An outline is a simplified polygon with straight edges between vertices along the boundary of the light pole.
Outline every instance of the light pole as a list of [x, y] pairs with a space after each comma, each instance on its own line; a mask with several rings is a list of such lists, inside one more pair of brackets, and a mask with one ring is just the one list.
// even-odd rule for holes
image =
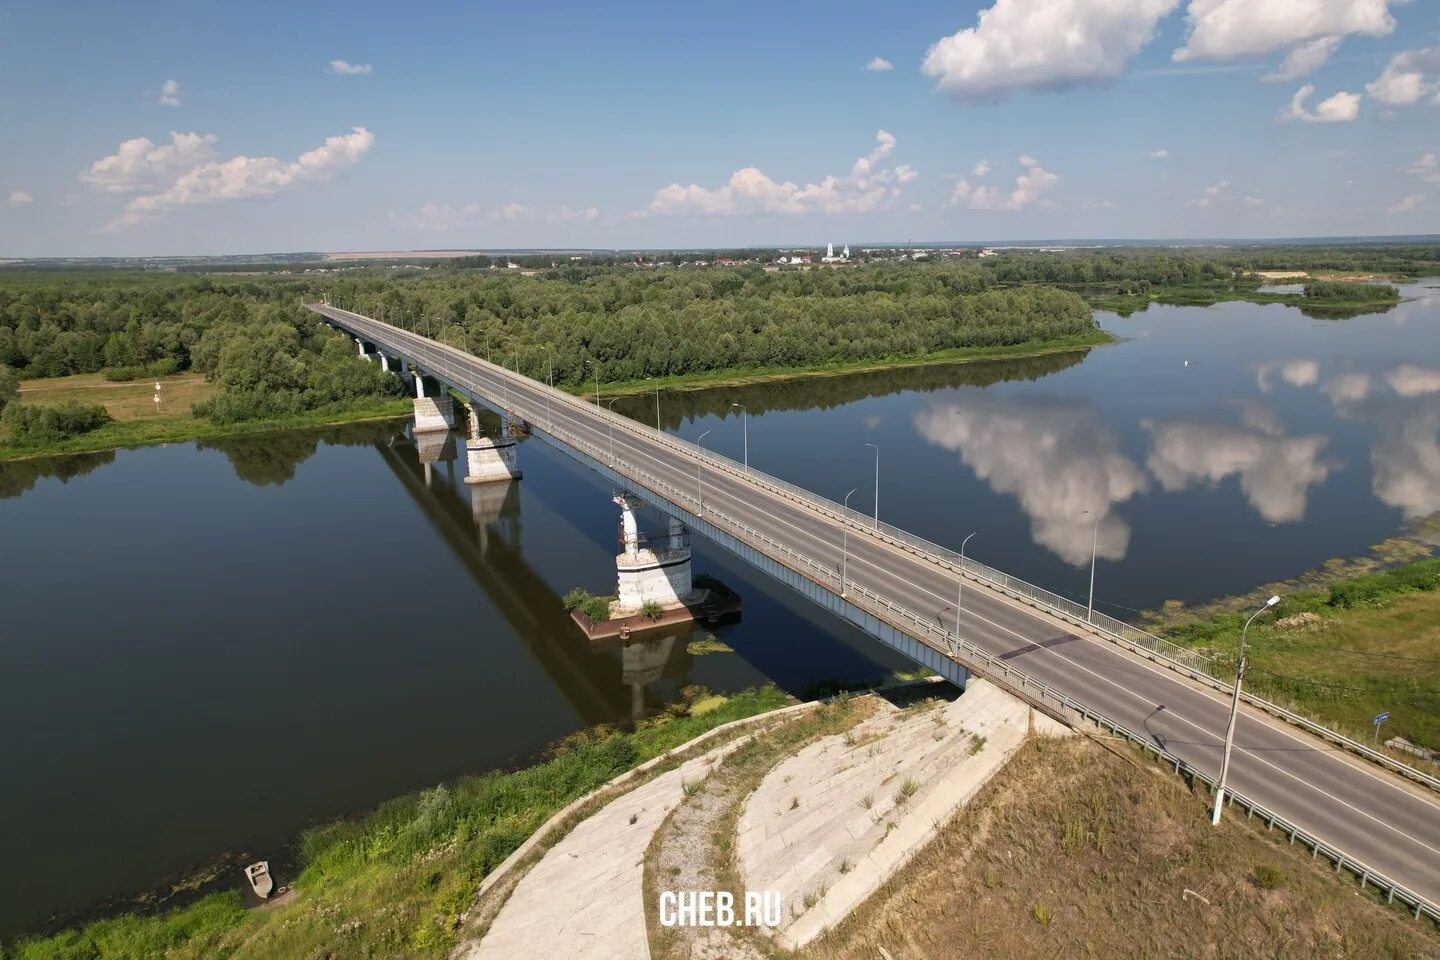
[[864, 445], [875, 448], [875, 482], [874, 505], [874, 528], [878, 531], [878, 487], [879, 481], [880, 449], [878, 444], [868, 443]]
[[592, 360], [586, 359], [585, 363], [594, 367], [595, 381], [595, 401], [598, 406], [600, 403], [599, 374], [599, 364]]
[[[702, 476], [703, 462], [703, 457], [697, 457], [697, 491], [698, 509], [697, 516], [703, 514], [703, 480]], [[700, 434], [696, 441], [697, 449], [704, 450], [702, 445], [705, 437], [711, 430], [708, 429]]]
[[1098, 552], [1098, 525], [1099, 513], [1085, 509], [1082, 514], [1091, 514], [1094, 518], [1094, 523], [1092, 529], [1092, 560], [1090, 572], [1090, 581], [1087, 605], [1087, 623], [1091, 623], [1093, 619], [1093, 610], [1096, 564]]
[[732, 402], [732, 407], [741, 409], [742, 413], [742, 425], [743, 447], [744, 452], [743, 459], [746, 472], [748, 473], [748, 411], [744, 404], [736, 402]]
[[[609, 457], [612, 467], [615, 462], [613, 448], [613, 419], [608, 422], [609, 434]], [[613, 416], [613, 404], [617, 401], [623, 398], [618, 396], [607, 402], [606, 407]]]
[[[842, 523], [842, 536], [841, 597], [845, 598], [847, 594], [847, 588], [846, 584], [848, 560], [848, 524]], [[842, 503], [842, 514], [848, 510], [848, 500], [859, 488], [853, 488], [845, 497]]]
[[963, 584], [965, 549], [966, 545], [971, 538], [976, 535], [975, 531], [963, 538], [960, 550], [960, 571], [957, 583], [956, 628], [956, 636], [958, 641], [960, 633], [960, 622], [961, 602], [963, 595]]
[[1212, 825], [1218, 825], [1221, 815], [1227, 778], [1242, 682], [1246, 665], [1245, 648], [1246, 636], [1249, 627], [1255, 618], [1279, 602], [1279, 596], [1271, 596], [1260, 609], [1250, 616], [1242, 630], [1236, 672], [1236, 678], [1224, 744], [1222, 763], [1219, 779], [1217, 783], [1212, 818]]

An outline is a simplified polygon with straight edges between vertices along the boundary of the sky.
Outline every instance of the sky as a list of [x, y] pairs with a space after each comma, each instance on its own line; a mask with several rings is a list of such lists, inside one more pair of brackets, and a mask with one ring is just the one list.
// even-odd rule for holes
[[1440, 233], [1440, 0], [985, 0], [974, 2], [684, 3], [668, 2], [392, 3], [141, 1], [125, 4], [0, 0], [0, 257], [186, 255], [314, 251], [545, 247], [707, 247], [1061, 239], [1183, 239]]

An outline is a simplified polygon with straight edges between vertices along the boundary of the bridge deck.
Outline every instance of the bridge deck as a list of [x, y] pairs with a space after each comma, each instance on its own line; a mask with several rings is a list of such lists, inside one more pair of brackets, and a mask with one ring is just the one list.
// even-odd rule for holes
[[[310, 307], [332, 323], [418, 365], [490, 405], [512, 407], [548, 439], [574, 447], [633, 486], [670, 501], [831, 593], [831, 609], [845, 608], [890, 623], [935, 651], [1035, 701], [1059, 696], [1142, 739], [1207, 778], [1217, 775], [1229, 703], [1224, 694], [1134, 655], [1112, 642], [1010, 598], [980, 581], [966, 580], [958, 632], [963, 645], [954, 647], [956, 577], [942, 558], [926, 556], [802, 498], [790, 496], [758, 471], [750, 474], [702, 456], [673, 438], [433, 340], [336, 307]], [[1440, 808], [1433, 795], [1354, 758], [1286, 724], [1247, 708], [1239, 716], [1229, 781], [1230, 789], [1429, 903], [1440, 904]], [[848, 601], [838, 599], [842, 531], [848, 527]]]

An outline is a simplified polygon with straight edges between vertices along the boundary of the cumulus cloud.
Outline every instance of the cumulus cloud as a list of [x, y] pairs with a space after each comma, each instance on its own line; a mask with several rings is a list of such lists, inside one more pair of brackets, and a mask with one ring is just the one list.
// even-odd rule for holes
[[1302, 78], [1322, 66], [1340, 45], [1340, 38], [1333, 36], [1322, 36], [1293, 48], [1276, 70], [1266, 75], [1262, 79], [1268, 81], [1288, 81]]
[[1028, 155], [1021, 155], [1018, 160], [1023, 172], [1016, 178], [1014, 188], [1007, 192], [992, 185], [973, 186], [965, 177], [958, 179], [952, 191], [949, 205], [953, 207], [967, 207], [971, 209], [990, 210], [1022, 211], [1036, 204], [1048, 205], [1047, 195], [1060, 180], [1060, 176], [1042, 168], [1036, 159]]
[[339, 58], [330, 61], [326, 72], [337, 75], [369, 75], [373, 69], [371, 63], [351, 63]]
[[[1190, 0], [1187, 12], [1188, 30], [1185, 44], [1172, 55], [1177, 62], [1197, 58], [1228, 59], [1245, 56], [1260, 56], [1282, 48], [1292, 50], [1286, 64], [1314, 69], [1327, 58], [1342, 37], [1352, 35], [1385, 36], [1394, 30], [1395, 22], [1388, 9], [1389, 0]], [[1322, 38], [1329, 44], [1316, 46]]]
[[1178, 491], [1199, 480], [1214, 484], [1232, 475], [1239, 475], [1241, 489], [1250, 505], [1271, 523], [1290, 522], [1303, 518], [1311, 486], [1327, 478], [1330, 467], [1318, 459], [1327, 439], [1322, 436], [1290, 438], [1270, 432], [1199, 421], [1154, 422], [1146, 420], [1141, 425], [1151, 433], [1153, 447], [1146, 464], [1166, 491]]
[[1152, 160], [1161, 160], [1168, 159], [1170, 155], [1168, 149], [1161, 148], [1151, 151], [1148, 156]]
[[1378, 101], [1389, 106], [1406, 106], [1433, 95], [1440, 103], [1440, 45], [1427, 48], [1399, 52], [1392, 57], [1376, 80], [1366, 85], [1367, 92]]
[[1369, 396], [1372, 386], [1371, 377], [1367, 373], [1353, 372], [1334, 377], [1327, 381], [1321, 389], [1330, 400], [1333, 406], [1338, 409], [1362, 402]]
[[972, 167], [971, 175], [977, 178], [985, 178], [992, 169], [991, 163], [986, 159], [981, 159]]
[[1440, 369], [1423, 367], [1412, 364], [1402, 364], [1389, 372], [1386, 378], [1392, 389], [1400, 396], [1410, 398], [1440, 392]]
[[79, 178], [94, 188], [106, 193], [125, 193], [151, 189], [169, 182], [180, 173], [191, 169], [213, 157], [213, 145], [217, 139], [214, 134], [182, 133], [171, 131], [169, 144], [158, 145], [143, 136], [122, 142], [115, 153], [94, 162]]
[[1305, 108], [1305, 102], [1314, 92], [1315, 88], [1313, 84], [1305, 84], [1296, 91], [1287, 107], [1281, 110], [1275, 118], [1277, 122], [1298, 121], [1314, 123], [1325, 123], [1348, 122], [1355, 120], [1358, 115], [1361, 98], [1360, 94], [1341, 91], [1317, 103], [1313, 112]]
[[1268, 393], [1272, 388], [1271, 376], [1278, 371], [1282, 380], [1294, 387], [1301, 388], [1313, 386], [1319, 381], [1319, 363], [1312, 359], [1288, 359], [1288, 360], [1263, 363], [1257, 369], [1257, 387], [1263, 392]]
[[1406, 196], [1396, 203], [1385, 208], [1390, 213], [1411, 213], [1421, 208], [1426, 200], [1426, 193], [1414, 193]]
[[8, 205], [13, 208], [21, 207], [33, 203], [34, 199], [33, 195], [27, 191], [23, 190], [16, 190], [9, 193]]
[[877, 56], [865, 64], [864, 69], [873, 72], [878, 72], [889, 71], [893, 69], [893, 64], [884, 58]]
[[1432, 406], [1402, 418], [1387, 418], [1385, 433], [1372, 448], [1371, 457], [1373, 490], [1378, 498], [1388, 505], [1400, 508], [1407, 520], [1425, 517], [1440, 511], [1440, 445], [1436, 442], [1440, 431], [1440, 410]]
[[1067, 399], [1034, 397], [1023, 399], [998, 398], [977, 389], [963, 391], [959, 407], [932, 406], [915, 414], [917, 428], [926, 441], [953, 452], [996, 492], [1016, 496], [1023, 511], [1030, 517], [1032, 538], [1074, 566], [1090, 561], [1093, 530], [1097, 530], [1098, 554], [1112, 560], [1122, 559], [1128, 548], [1131, 527], [1113, 512], [1114, 505], [1148, 489], [1146, 474], [1120, 452], [1116, 436], [1089, 410]]
[[180, 94], [180, 87], [177, 81], [170, 79], [164, 82], [162, 86], [159, 104], [172, 107], [178, 107], [181, 105]]
[[1188, 201], [1186, 205], [1202, 208], [1212, 207], [1217, 201], [1225, 197], [1231, 184], [1229, 180], [1221, 180], [1204, 188], [1201, 195]]
[[919, 174], [906, 164], [887, 169], [879, 166], [894, 150], [897, 141], [893, 135], [882, 129], [875, 134], [876, 145], [870, 152], [855, 161], [849, 174], [827, 176], [820, 182], [800, 186], [790, 181], [775, 181], [756, 167], [747, 167], [735, 172], [725, 184], [716, 188], [675, 183], [656, 191], [648, 207], [639, 215], [686, 215], [719, 216], [755, 214], [831, 214], [867, 212], [887, 207], [901, 193], [897, 184], [913, 181]]
[[269, 157], [237, 156], [223, 162], [211, 161], [196, 166], [176, 178], [166, 189], [135, 197], [106, 229], [116, 230], [185, 206], [273, 196], [285, 189], [302, 183], [324, 180], [334, 173], [357, 164], [374, 142], [374, 135], [363, 127], [355, 127], [350, 134], [328, 137], [322, 145], [304, 153], [291, 162]]
[[980, 12], [977, 25], [938, 40], [930, 47], [922, 63], [922, 72], [937, 79], [937, 88], [967, 102], [995, 102], [1021, 90], [1056, 90], [1082, 84], [1104, 83], [1118, 77], [1132, 57], [1155, 36], [1158, 21], [1177, 7], [1178, 0], [997, 0], [994, 6]]
[[1437, 159], [1436, 153], [1430, 152], [1421, 155], [1416, 161], [1406, 168], [1406, 173], [1421, 180], [1426, 183], [1440, 183], [1440, 163]]

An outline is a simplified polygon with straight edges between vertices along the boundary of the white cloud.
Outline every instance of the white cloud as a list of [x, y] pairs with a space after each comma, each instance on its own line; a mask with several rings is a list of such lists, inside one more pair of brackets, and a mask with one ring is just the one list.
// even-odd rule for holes
[[868, 154], [857, 159], [847, 176], [826, 176], [820, 183], [810, 183], [802, 187], [787, 181], [776, 181], [753, 166], [737, 170], [724, 185], [713, 189], [694, 184], [686, 186], [674, 183], [655, 192], [648, 208], [639, 215], [686, 215], [719, 216], [755, 214], [830, 214], [867, 212], [886, 207], [900, 194], [897, 184], [913, 181], [919, 174], [907, 165], [877, 169], [877, 165], [892, 153], [896, 144], [895, 137], [883, 129], [876, 132], [876, 146]]
[[889, 71], [893, 69], [893, 64], [886, 59], [877, 56], [871, 60], [865, 65], [864, 69], [873, 72], [878, 72]]
[[1423, 367], [1412, 364], [1402, 364], [1389, 372], [1386, 378], [1393, 390], [1402, 397], [1410, 398], [1440, 392], [1440, 369]]
[[1305, 84], [1296, 91], [1287, 107], [1281, 110], [1275, 118], [1278, 123], [1296, 120], [1313, 123], [1325, 123], [1348, 122], [1355, 120], [1358, 115], [1361, 98], [1360, 94], [1341, 91], [1317, 103], [1314, 112], [1309, 111], [1305, 106], [1305, 102], [1315, 91], [1314, 84]]
[[1214, 205], [1216, 201], [1225, 197], [1231, 184], [1229, 180], [1222, 180], [1204, 188], [1201, 196], [1187, 201], [1186, 205], [1202, 208], [1208, 208]]
[[1157, 423], [1146, 420], [1141, 425], [1152, 434], [1153, 449], [1146, 463], [1166, 491], [1178, 491], [1197, 481], [1216, 483], [1231, 475], [1239, 475], [1241, 489], [1250, 505], [1270, 522], [1292, 522], [1304, 517], [1310, 486], [1326, 479], [1331, 468], [1318, 458], [1327, 441], [1323, 436], [1289, 438], [1267, 431], [1236, 428], [1216, 423], [1188, 421]]
[[15, 190], [10, 193], [8, 200], [8, 205], [13, 208], [21, 207], [33, 203], [34, 199], [33, 195], [27, 191], [23, 190]]
[[1389, 106], [1404, 106], [1413, 104], [1423, 98], [1434, 94], [1440, 98], [1440, 45], [1416, 50], [1403, 51], [1394, 55], [1376, 80], [1366, 85], [1367, 92], [1377, 100]]
[[339, 58], [330, 60], [327, 70], [330, 74], [343, 75], [369, 75], [373, 69], [371, 63], [357, 63], [353, 64]]
[[545, 220], [552, 222], [585, 221], [594, 221], [599, 219], [600, 213], [599, 209], [594, 206], [578, 209], [573, 209], [567, 206], [562, 206], [546, 213]]
[[1080, 84], [1102, 83], [1117, 78], [1134, 55], [1155, 36], [1158, 21], [1177, 7], [1179, 0], [996, 0], [994, 7], [980, 11], [977, 25], [943, 38], [931, 46], [922, 63], [922, 72], [937, 79], [937, 88], [965, 101], [992, 102], [1025, 89], [1061, 89]]
[[1042, 168], [1034, 158], [1028, 155], [1022, 155], [1017, 159], [1024, 171], [1016, 178], [1014, 188], [1007, 193], [992, 185], [973, 186], [964, 178], [958, 179], [952, 191], [949, 205], [953, 207], [968, 207], [972, 209], [1020, 211], [1038, 203], [1043, 206], [1049, 203], [1044, 197], [1059, 182], [1060, 176]]
[[1364, 401], [1369, 396], [1372, 386], [1371, 376], [1366, 373], [1352, 372], [1339, 375], [1327, 381], [1322, 390], [1337, 409]]
[[166, 106], [177, 107], [181, 106], [180, 93], [180, 87], [177, 81], [169, 79], [162, 85], [159, 103]]
[[1407, 520], [1431, 515], [1440, 510], [1440, 445], [1436, 442], [1440, 431], [1440, 409], [1430, 408], [1402, 418], [1386, 418], [1385, 435], [1372, 448], [1372, 483], [1375, 494], [1386, 504], [1400, 508]]
[[1293, 48], [1279, 67], [1261, 79], [1268, 81], [1290, 81], [1306, 76], [1324, 64], [1335, 51], [1341, 42], [1339, 37], [1331, 36], [1322, 36]]
[[1270, 375], [1277, 371], [1285, 382], [1296, 388], [1313, 387], [1319, 380], [1319, 365], [1316, 360], [1300, 358], [1264, 363], [1257, 368], [1257, 386], [1263, 392], [1268, 393], [1271, 389]]
[[[1339, 39], [1351, 35], [1385, 36], [1392, 32], [1396, 24], [1388, 9], [1389, 0], [1190, 0], [1187, 15], [1189, 30], [1185, 45], [1173, 53], [1173, 60], [1182, 61], [1199, 57], [1218, 59], [1263, 55], [1279, 49], [1292, 49], [1286, 64], [1318, 66], [1333, 49], [1316, 48], [1313, 42], [1324, 38], [1338, 45]], [[1300, 53], [1302, 47], [1313, 48]]]
[[122, 142], [115, 153], [94, 162], [87, 171], [81, 173], [80, 178], [99, 191], [110, 193], [122, 193], [153, 189], [169, 182], [180, 173], [193, 168], [213, 156], [213, 145], [217, 139], [214, 134], [182, 133], [171, 131], [169, 144], [159, 146], [143, 136]]
[[1170, 155], [1168, 149], [1161, 148], [1151, 151], [1148, 156], [1152, 160], [1161, 160], [1168, 159]]
[[253, 198], [270, 197], [293, 185], [327, 179], [333, 173], [357, 164], [374, 142], [374, 135], [363, 127], [355, 127], [350, 134], [328, 137], [323, 145], [301, 154], [295, 161], [284, 161], [271, 157], [237, 156], [222, 162], [206, 162], [182, 174], [164, 190], [134, 198], [106, 229], [115, 230], [165, 213], [178, 207]]
[[1387, 212], [1392, 213], [1408, 213], [1413, 212], [1421, 207], [1426, 202], [1426, 195], [1422, 193], [1416, 193], [1405, 196], [1397, 203], [1386, 208]]
[[971, 172], [972, 176], [979, 178], [985, 178], [991, 170], [992, 166], [988, 159], [982, 159], [976, 163]]
[[1440, 161], [1437, 161], [1437, 153], [1429, 152], [1422, 155], [1406, 169], [1406, 173], [1421, 180], [1426, 183], [1440, 183]]

